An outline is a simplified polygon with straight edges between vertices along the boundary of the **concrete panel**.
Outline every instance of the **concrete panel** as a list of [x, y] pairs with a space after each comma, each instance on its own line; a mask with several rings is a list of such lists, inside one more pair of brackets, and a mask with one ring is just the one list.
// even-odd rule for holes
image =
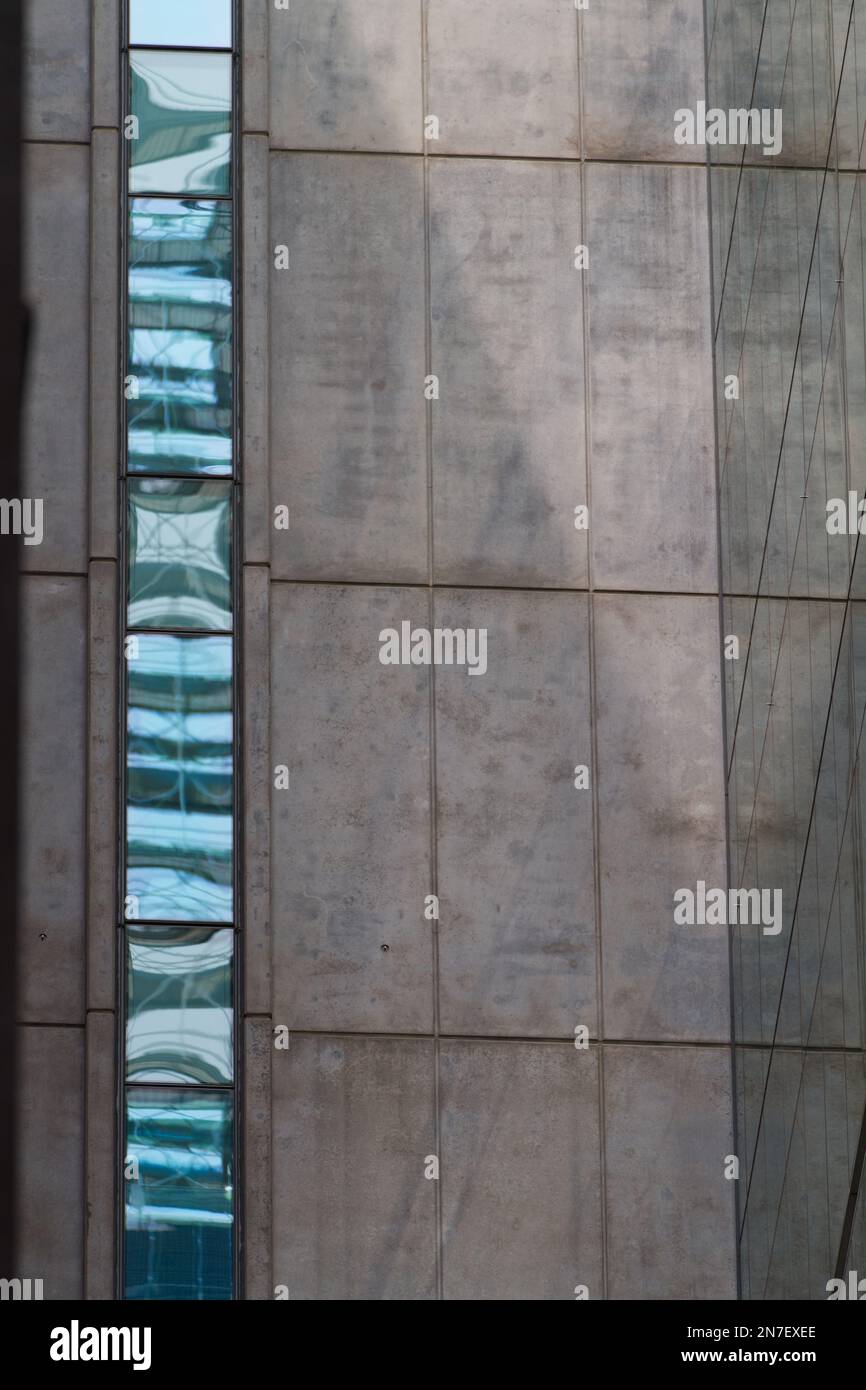
[[117, 127], [120, 119], [120, 74], [121, 0], [92, 0], [91, 19], [91, 53], [92, 71], [91, 118], [93, 127]]
[[444, 1297], [450, 1300], [574, 1300], [577, 1285], [586, 1286], [590, 1300], [603, 1298], [597, 1060], [594, 1052], [576, 1050], [572, 1045], [450, 1042], [442, 1045], [441, 1067]]
[[421, 6], [401, 0], [295, 0], [287, 10], [272, 11], [270, 19], [270, 124], [273, 146], [286, 149], [359, 150], [420, 153], [423, 137], [421, 55]]
[[707, 150], [703, 147], [676, 145], [674, 112], [679, 108], [695, 109], [697, 100], [705, 100], [704, 37], [703, 0], [604, 0], [604, 4], [593, 4], [581, 17], [582, 67], [585, 155], [591, 159], [679, 160], [703, 164]]
[[86, 1110], [85, 1299], [115, 1300], [115, 1280], [116, 1164], [116, 1015], [112, 1012], [92, 1012], [87, 1015], [86, 1036]]
[[[90, 22], [91, 0], [29, 0], [22, 8], [24, 22], [23, 59], [24, 96], [22, 117], [24, 139], [87, 142], [90, 128]], [[114, 42], [119, 45], [119, 29]]]
[[429, 147], [436, 152], [576, 158], [579, 154], [579, 93], [577, 51], [577, 17], [573, 0], [536, 0], [531, 6], [519, 0], [427, 0], [428, 114], [435, 114], [440, 120], [440, 140]]
[[271, 1257], [273, 1216], [271, 1172], [272, 1154], [271, 1123], [272, 1119], [271, 1062], [274, 1051], [271, 1019], [267, 1017], [247, 1018], [244, 1023], [244, 1089], [242, 1113], [244, 1130], [244, 1156], [242, 1170], [244, 1193], [244, 1224], [245, 1280], [244, 1297], [248, 1300], [271, 1300], [275, 1296]]
[[704, 169], [592, 165], [587, 170], [590, 269], [588, 273], [593, 506], [590, 529], [595, 585], [602, 588], [714, 592], [718, 585], [715, 504], [714, 429], [706, 175]]
[[[90, 473], [89, 520], [90, 556], [116, 558], [118, 543], [117, 508], [117, 487], [119, 448], [119, 317], [120, 313], [119, 250], [119, 133], [95, 129], [92, 134], [91, 153], [90, 268]], [[55, 481], [61, 470], [55, 469], [51, 481]]]
[[83, 1023], [85, 991], [84, 930], [85, 897], [86, 635], [86, 584], [83, 579], [25, 576], [21, 582], [22, 670], [20, 756], [20, 909], [18, 951], [20, 964], [19, 1017], [23, 1022]]
[[271, 244], [289, 247], [290, 269], [272, 272], [271, 352], [272, 504], [290, 506], [291, 530], [273, 532], [272, 561], [275, 577], [418, 583], [427, 579], [427, 484], [425, 378], [425, 289], [422, 170], [418, 161], [367, 158], [275, 155], [271, 164]]
[[721, 1041], [730, 1038], [727, 927], [674, 924], [674, 894], [679, 888], [726, 887], [718, 606], [713, 598], [596, 595], [595, 614], [599, 820], [605, 1037]]
[[724, 1178], [725, 1156], [732, 1153], [730, 1053], [725, 1049], [607, 1047], [603, 1051], [606, 1127], [608, 1286], [610, 1299], [653, 1300], [703, 1300], [736, 1298], [733, 1182]]
[[89, 152], [86, 148], [57, 145], [32, 145], [25, 150], [24, 299], [32, 314], [23, 411], [22, 496], [43, 499], [44, 535], [41, 544], [19, 547], [23, 569], [85, 572], [87, 551], [88, 413]]
[[273, 0], [242, 0], [241, 56], [242, 60], [242, 107], [241, 118], [243, 131], [266, 132], [269, 126], [269, 17], [274, 12], [277, 24], [289, 15], [284, 11], [276, 12]]
[[436, 1180], [425, 1178], [426, 1159], [435, 1153], [433, 1045], [430, 1041], [292, 1037], [290, 1050], [274, 1053], [274, 1283], [287, 1286], [291, 1300], [426, 1301], [436, 1297]]
[[267, 136], [249, 135], [243, 137], [241, 150], [243, 190], [243, 248], [242, 277], [243, 353], [242, 364], [243, 408], [242, 412], [243, 558], [246, 563], [268, 564], [273, 523], [270, 505], [269, 449], [269, 295], [272, 258], [269, 243], [269, 157]]
[[582, 303], [583, 273], [574, 269], [574, 248], [581, 240], [580, 176], [577, 164], [435, 160], [430, 165], [432, 371], [439, 376], [441, 397], [432, 407], [435, 572], [439, 582], [581, 587], [587, 582], [586, 530], [575, 531], [574, 507], [586, 501]]
[[114, 562], [96, 561], [91, 564], [88, 591], [88, 645], [87, 832], [87, 1008], [112, 1010], [116, 1003], [116, 956], [118, 909], [118, 708], [119, 698], [117, 614], [118, 595], [117, 568]]
[[386, 628], [428, 626], [427, 594], [417, 590], [274, 585], [272, 596], [272, 761], [289, 768], [290, 789], [272, 791], [272, 901], [274, 1022], [296, 1029], [415, 1032], [430, 1031], [432, 1024], [432, 925], [424, 917], [424, 898], [431, 891], [429, 785], [429, 668], [379, 664], [379, 632]]
[[19, 1027], [17, 1035], [17, 1114], [15, 1118], [17, 1251], [15, 1274], [20, 1278], [43, 1278], [45, 1300], [79, 1299], [83, 1297], [84, 1203], [84, 1034], [83, 1028]]
[[271, 1007], [270, 836], [270, 790], [272, 783], [270, 737], [270, 714], [271, 710], [269, 576], [265, 567], [245, 566], [243, 572], [243, 725], [243, 880], [244, 902], [243, 930], [245, 1011], [269, 1015]]
[[534, 592], [440, 591], [435, 598], [436, 627], [487, 629], [487, 672], [470, 676], [466, 667], [442, 666], [436, 668], [437, 818], [441, 1024], [444, 1033], [569, 1036], [578, 1024], [596, 1029], [596, 957], [591, 789], [575, 790], [575, 765], [592, 765], [589, 714], [588, 613], [585, 596]]

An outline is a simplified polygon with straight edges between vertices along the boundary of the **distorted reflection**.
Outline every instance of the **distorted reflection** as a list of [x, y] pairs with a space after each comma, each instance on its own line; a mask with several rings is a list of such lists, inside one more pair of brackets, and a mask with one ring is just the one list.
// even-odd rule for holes
[[200, 47], [231, 47], [231, 18], [232, 0], [130, 0], [130, 42], [136, 44]]
[[130, 152], [129, 191], [193, 194], [228, 194], [230, 190], [231, 54], [225, 53], [138, 50], [130, 52], [131, 114], [137, 121], [137, 135], [128, 141]]
[[126, 1080], [139, 1082], [220, 1084], [232, 1082], [232, 930], [207, 931], [200, 928], [129, 927], [127, 933], [128, 1008], [126, 1042]]
[[192, 199], [136, 198], [130, 200], [128, 296], [128, 374], [134, 383], [128, 393], [128, 465], [131, 472], [227, 474], [232, 467], [232, 222], [229, 204]]
[[127, 1091], [127, 1136], [124, 1167], [133, 1175], [126, 1181], [125, 1296], [129, 1299], [216, 1300], [232, 1297], [232, 1098], [230, 1092], [135, 1088]]
[[230, 542], [231, 484], [180, 480], [148, 479], [129, 483], [129, 626], [137, 627], [181, 628], [231, 630], [231, 546]]
[[232, 643], [229, 637], [178, 637], [144, 633], [132, 639], [128, 664], [127, 917], [132, 920], [232, 922]]

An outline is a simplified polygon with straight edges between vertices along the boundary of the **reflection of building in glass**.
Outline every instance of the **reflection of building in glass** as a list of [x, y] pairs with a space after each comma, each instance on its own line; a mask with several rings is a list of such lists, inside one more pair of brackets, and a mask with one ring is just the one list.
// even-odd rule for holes
[[776, 159], [748, 149], [710, 148], [720, 474], [724, 633], [739, 639], [739, 654], [726, 663], [730, 870], [733, 885], [782, 889], [785, 925], [777, 937], [741, 927], [733, 929], [733, 1000], [738, 1133], [740, 1250], [743, 1295], [753, 1299], [823, 1299], [835, 1270], [866, 1269], [866, 1212], [854, 1202], [863, 1162], [861, 1140], [866, 1112], [866, 938], [864, 934], [864, 781], [859, 762], [866, 701], [866, 559], [856, 535], [828, 535], [827, 503], [866, 487], [866, 193], [864, 156], [866, 8], [860, 0], [807, 5], [719, 0], [708, 5], [710, 106], [783, 109], [783, 145]]
[[136, 1299], [230, 1299], [232, 1288], [232, 1101], [230, 1092], [135, 1088], [128, 1093], [126, 1162], [136, 1168], [136, 1179], [130, 1182], [126, 1206], [125, 1259], [125, 1296]]
[[231, 473], [232, 461], [232, 213], [228, 201], [134, 197], [130, 199], [128, 307], [128, 464], [130, 471], [203, 474]]
[[[234, 472], [234, 278], [232, 186], [231, 0], [215, 0], [197, 25], [197, 0], [162, 8], [135, 0], [130, 11], [129, 100], [139, 125], [128, 145], [126, 415], [123, 521], [126, 541], [124, 947], [124, 1140], [122, 1293], [130, 1299], [226, 1299], [236, 1291], [234, 1079], [235, 769], [234, 684], [233, 481], [204, 481], [205, 477]], [[186, 44], [219, 44], [222, 52], [135, 48], [135, 43]], [[226, 930], [207, 930], [203, 923], [224, 923]]]
[[232, 918], [232, 784], [231, 639], [227, 637], [183, 637], [144, 633], [137, 638], [136, 654], [129, 660], [128, 721], [127, 894], [134, 898], [136, 920], [230, 922]]

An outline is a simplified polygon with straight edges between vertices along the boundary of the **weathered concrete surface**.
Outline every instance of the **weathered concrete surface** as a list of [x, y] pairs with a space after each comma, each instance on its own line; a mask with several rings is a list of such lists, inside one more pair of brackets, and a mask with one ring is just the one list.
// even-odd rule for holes
[[243, 251], [242, 332], [242, 395], [243, 559], [246, 564], [268, 564], [273, 522], [270, 506], [270, 369], [269, 346], [270, 279], [273, 263], [270, 244], [269, 205], [270, 166], [267, 135], [244, 135], [241, 146]]
[[270, 13], [270, 127], [273, 146], [286, 149], [358, 150], [417, 153], [422, 149], [421, 8], [404, 0], [294, 0], [289, 9]]
[[579, 89], [577, 73], [577, 14], [572, 0], [537, 0], [529, 6], [522, 0], [430, 0], [427, 6], [428, 112], [440, 118], [440, 139], [429, 143], [433, 152], [574, 158], [579, 155]]
[[599, 828], [606, 1037], [628, 1039], [727, 1041], [730, 1034], [727, 927], [676, 925], [673, 918], [675, 892], [704, 880], [708, 887], [726, 887], [720, 673], [716, 599], [687, 596], [597, 595], [595, 602]]
[[22, 568], [85, 573], [87, 552], [88, 420], [89, 155], [87, 148], [59, 144], [26, 146], [24, 165], [24, 299], [32, 314], [22, 421], [22, 496], [43, 499], [43, 538], [40, 544], [19, 547]]
[[247, 1013], [270, 1014], [271, 1005], [271, 852], [270, 801], [273, 778], [271, 764], [270, 582], [266, 568], [258, 566], [244, 566], [242, 601], [244, 669], [243, 678], [243, 778], [244, 912], [241, 942], [244, 952], [244, 1006]]
[[595, 585], [600, 588], [714, 592], [718, 586], [706, 176], [702, 169], [591, 165], [586, 174], [589, 269], [588, 273], [592, 504], [590, 535]]
[[87, 631], [86, 580], [73, 577], [24, 576], [21, 581], [21, 714], [19, 754], [21, 848], [19, 853], [18, 1016], [23, 1023], [83, 1024], [85, 992], [85, 899], [86, 637]]
[[593, 160], [672, 160], [704, 163], [705, 148], [676, 144], [674, 112], [681, 108], [695, 109], [697, 101], [705, 98], [703, 0], [606, 0], [601, 4], [593, 3], [581, 16], [582, 71], [584, 111], [584, 152]]
[[89, 555], [97, 557], [116, 557], [118, 548], [117, 495], [120, 437], [120, 413], [117, 375], [119, 358], [120, 295], [118, 218], [119, 186], [119, 134], [113, 130], [94, 130], [92, 134], [90, 174], [90, 318]]
[[443, 1043], [441, 1069], [443, 1222], [444, 1230], [444, 1297], [450, 1300], [574, 1300], [576, 1285], [585, 1285], [590, 1299], [602, 1298], [601, 1199], [597, 1060], [594, 1051], [577, 1050], [572, 1044], [548, 1045], [507, 1042]]
[[[87, 142], [90, 129], [90, 29], [91, 0], [29, 0], [22, 8], [24, 21], [23, 60], [24, 97], [22, 117], [24, 139]], [[118, 44], [118, 32], [116, 28], [111, 41]]]
[[441, 397], [432, 406], [435, 577], [442, 583], [584, 587], [587, 580], [586, 530], [575, 530], [575, 507], [586, 502], [582, 296], [584, 273], [574, 269], [574, 248], [581, 238], [580, 177], [578, 166], [550, 162], [433, 160], [430, 167], [432, 372], [439, 377]]
[[79, 1299], [83, 1297], [84, 1235], [84, 1028], [21, 1026], [17, 1032], [17, 1113], [15, 1118], [17, 1246], [15, 1277], [44, 1279], [43, 1295], [46, 1300]]
[[114, 1010], [117, 996], [116, 951], [118, 912], [118, 722], [120, 691], [118, 660], [117, 607], [120, 598], [115, 561], [93, 561], [90, 567], [88, 588], [87, 687], [87, 1008], [91, 1009]]
[[733, 1182], [724, 1178], [725, 1156], [732, 1152], [730, 1054], [728, 1048], [605, 1047], [604, 1052], [604, 1092], [607, 1188], [606, 1192], [609, 1298], [641, 1300], [735, 1299]]
[[274, 1023], [296, 1028], [360, 1031], [426, 1032], [432, 1029], [432, 924], [424, 918], [424, 897], [431, 892], [429, 776], [429, 668], [379, 664], [379, 632], [408, 620], [415, 627], [428, 625], [426, 593], [406, 589], [279, 584], [272, 589], [272, 762], [289, 768], [289, 790], [272, 790], [272, 903]]
[[436, 1296], [436, 1180], [425, 1178], [428, 1156], [435, 1156], [432, 1041], [338, 1037], [292, 1037], [290, 1050], [275, 1052], [272, 1065], [274, 1100], [274, 1284], [287, 1286], [291, 1300], [428, 1300]]
[[281, 1058], [283, 1053], [274, 1053], [271, 1017], [252, 1017], [244, 1021], [244, 1069], [243, 1122], [244, 1161], [240, 1178], [244, 1194], [245, 1298], [259, 1301], [273, 1299], [272, 1242], [273, 1216], [272, 1187], [272, 1115], [271, 1070], [272, 1057]]
[[86, 1051], [85, 1200], [85, 1297], [89, 1300], [111, 1300], [115, 1299], [114, 1249], [117, 1203], [116, 1144], [116, 1013], [92, 1011], [87, 1016], [85, 1047]]
[[548, 593], [442, 590], [435, 596], [436, 627], [487, 629], [487, 672], [471, 676], [465, 667], [436, 668], [437, 827], [441, 1025], [445, 1033], [572, 1037], [577, 1024], [597, 1029], [592, 790], [575, 790], [575, 765], [591, 766], [588, 663], [588, 610], [585, 596]]
[[271, 551], [274, 577], [422, 583], [427, 578], [427, 489], [424, 326], [425, 295], [422, 167], [418, 161], [342, 156], [274, 156], [271, 160], [271, 240], [289, 247], [290, 269], [271, 272], [271, 502], [290, 507], [290, 529], [273, 532]]

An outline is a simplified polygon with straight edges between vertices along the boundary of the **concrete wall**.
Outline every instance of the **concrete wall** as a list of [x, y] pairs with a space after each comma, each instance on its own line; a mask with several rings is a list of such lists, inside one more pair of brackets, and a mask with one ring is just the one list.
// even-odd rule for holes
[[[828, 533], [828, 503], [865, 489], [866, 390], [866, 112], [863, 107], [866, 0], [827, 0], [804, 7], [771, 0], [762, 25], [740, 0], [715, 0], [708, 68], [711, 105], [736, 107], [751, 100], [782, 111], [783, 146], [774, 160], [749, 149], [742, 169], [721, 151], [711, 175], [724, 626], [741, 640], [738, 659], [726, 662], [731, 882], [782, 892], [782, 930], [759, 940], [748, 927], [733, 932], [733, 944], [742, 1289], [745, 1299], [825, 1300], [836, 1269], [858, 1269], [866, 1228], [859, 1140], [866, 1096], [866, 979], [863, 972], [863, 748], [866, 554], [855, 536]], [[846, 1212], [860, 1201], [852, 1236]], [[724, 390], [732, 375], [739, 382], [736, 396]]]
[[25, 7], [25, 298], [32, 314], [24, 419], [23, 496], [44, 501], [44, 535], [41, 545], [22, 546], [21, 909], [19, 942], [18, 1185], [18, 1276], [43, 1278], [45, 1298], [111, 1297], [113, 1288], [114, 1180], [115, 839], [116, 529], [116, 251], [118, 220], [117, 166], [119, 5], [100, 0], [33, 0]]
[[[289, 11], [243, 0], [244, 910], [244, 1231], [247, 1297], [319, 1299], [574, 1299], [733, 1297], [732, 1193], [722, 1174], [731, 1129], [727, 956], [724, 934], [673, 927], [673, 890], [724, 876], [708, 238], [704, 171], [673, 140], [673, 110], [703, 95], [702, 0], [607, 0], [578, 15], [571, 0], [294, 0]], [[33, 0], [28, 152], [32, 169], [29, 282], [38, 309], [27, 468], [46, 493], [46, 542], [26, 554], [28, 724], [24, 731], [26, 859], [22, 1003], [24, 1087], [21, 1275], [46, 1278], [46, 1298], [112, 1293], [116, 614], [116, 282], [117, 0]], [[378, 632], [401, 623], [488, 629], [488, 672], [380, 665]], [[289, 505], [291, 529], [274, 530], [270, 508]], [[290, 790], [273, 790], [275, 765], [290, 767]], [[289, 1049], [272, 1048], [273, 1025], [291, 1029]], [[424, 115], [439, 117], [439, 140], [424, 139]], [[274, 269], [274, 246], [289, 247], [290, 269]], [[424, 918], [426, 895], [439, 895], [439, 921]], [[573, 526], [578, 506], [590, 506], [589, 533]], [[589, 246], [589, 269], [573, 268], [577, 245]], [[589, 767], [589, 789], [574, 789], [577, 764]]]
[[[290, 790], [270, 792], [270, 910], [258, 915], [271, 978], [251, 1013], [292, 1030], [290, 1048], [270, 1051], [271, 1115], [247, 1156], [247, 1192], [266, 1187], [273, 1204], [272, 1244], [257, 1246], [248, 1295], [267, 1298], [281, 1284], [297, 1299], [571, 1299], [583, 1284], [592, 1299], [733, 1297], [733, 1196], [722, 1170], [732, 1147], [726, 932], [673, 926], [673, 890], [699, 880], [725, 884], [707, 173], [673, 138], [673, 112], [704, 94], [702, 0], [607, 0], [578, 15], [572, 0], [374, 0], [294, 0], [288, 13], [248, 4], [258, 37], [245, 158], [258, 191], [267, 159], [269, 208], [247, 206], [248, 242], [268, 256], [266, 343], [258, 315], [245, 374], [261, 424], [263, 361], [267, 368], [269, 445], [246, 453], [245, 488], [290, 508], [291, 529], [255, 533], [256, 629], [270, 612], [270, 764], [290, 767]], [[380, 665], [378, 633], [406, 619], [419, 626], [488, 628], [488, 672]], [[269, 88], [264, 88], [263, 14], [269, 14]], [[574, 507], [590, 506], [590, 533], [574, 529]], [[573, 788], [576, 764], [590, 767], [590, 789]], [[439, 895], [439, 922], [424, 918], [429, 893]], [[574, 269], [576, 245], [589, 246], [589, 269]], [[277, 245], [289, 247], [289, 270], [272, 266]], [[439, 140], [423, 138], [428, 115], [439, 117]], [[424, 381], [438, 376], [440, 398], [425, 401]], [[578, 1025], [590, 1029], [589, 1050], [573, 1046]]]

